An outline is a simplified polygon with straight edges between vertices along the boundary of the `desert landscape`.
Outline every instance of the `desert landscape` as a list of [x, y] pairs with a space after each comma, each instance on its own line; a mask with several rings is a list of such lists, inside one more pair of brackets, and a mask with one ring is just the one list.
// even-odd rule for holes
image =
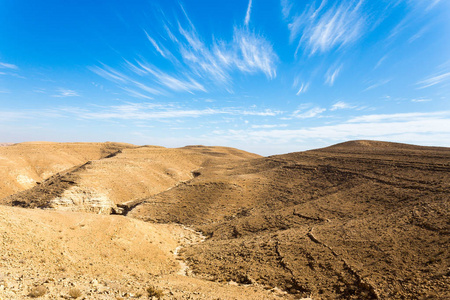
[[450, 299], [450, 0], [400, 0], [390, 1], [338, 0], [229, 0], [39, 1], [0, 1], [0, 300], [61, 299], [106, 300], [142, 299], [181, 300], [405, 300]]
[[191, 146], [172, 148], [114, 143], [57, 143], [39, 142], [4, 144], [0, 147], [0, 227], [2, 236], [0, 246], [0, 299], [62, 299], [398, 299], [445, 299], [450, 297], [450, 149], [364, 140], [347, 142], [320, 149], [265, 157], [228, 147]]

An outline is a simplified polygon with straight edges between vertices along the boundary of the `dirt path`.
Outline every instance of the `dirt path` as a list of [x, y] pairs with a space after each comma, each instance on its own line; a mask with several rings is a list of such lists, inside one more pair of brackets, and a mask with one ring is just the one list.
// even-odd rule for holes
[[177, 273], [178, 275], [187, 276], [193, 276], [189, 269], [188, 265], [180, 253], [184, 250], [183, 249], [189, 246], [199, 244], [205, 241], [207, 237], [200, 232], [188, 227], [183, 225], [179, 225], [185, 233], [181, 236], [181, 240], [179, 240], [180, 245], [176, 247], [173, 251], [173, 255], [180, 265], [180, 269]]

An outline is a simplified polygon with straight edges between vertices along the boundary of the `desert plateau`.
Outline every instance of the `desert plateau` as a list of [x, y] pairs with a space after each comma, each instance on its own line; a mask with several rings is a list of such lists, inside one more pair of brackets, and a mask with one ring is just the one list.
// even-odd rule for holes
[[0, 150], [0, 299], [215, 299], [450, 299], [450, 149], [364, 140], [357, 140], [314, 150], [265, 157], [228, 147], [194, 146], [171, 148], [114, 143], [58, 143], [36, 142], [1, 145]]

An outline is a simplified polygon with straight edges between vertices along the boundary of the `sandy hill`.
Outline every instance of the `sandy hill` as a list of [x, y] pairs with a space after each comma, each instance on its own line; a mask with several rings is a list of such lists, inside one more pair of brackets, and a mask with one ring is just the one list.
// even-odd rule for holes
[[26, 207], [56, 208], [64, 210], [101, 212], [108, 214], [112, 212], [118, 213], [122, 211], [120, 207], [126, 204], [131, 205], [135, 202], [164, 191], [195, 176], [196, 170], [205, 167], [214, 167], [218, 165], [255, 158], [260, 156], [236, 149], [221, 147], [191, 146], [175, 149], [151, 146], [125, 148], [96, 160], [89, 160], [78, 166], [62, 171], [30, 189], [3, 199], [0, 203]]
[[149, 198], [133, 209], [128, 215], [152, 222], [174, 222], [193, 226], [209, 237], [204, 243], [187, 248], [184, 255], [197, 275], [216, 280], [232, 280], [243, 283], [255, 282], [269, 286], [277, 286], [301, 297], [311, 296], [315, 299], [441, 299], [450, 297], [450, 225], [449, 221], [450, 177], [450, 149], [365, 141], [355, 141], [317, 150], [256, 159], [203, 169], [199, 176], [177, 187]]
[[[1, 253], [6, 253], [0, 263], [0, 270], [11, 288], [0, 289], [0, 295], [27, 295], [31, 285], [42, 284], [49, 290], [48, 299], [57, 295], [65, 297], [71, 285], [80, 286], [89, 299], [114, 299], [111, 295], [131, 298], [137, 295], [126, 288], [142, 291], [149, 285], [164, 289], [165, 299], [300, 299], [308, 297], [317, 299], [450, 299], [450, 148], [428, 147], [372, 141], [353, 141], [321, 149], [267, 157], [262, 157], [232, 148], [196, 146], [173, 149], [150, 146], [139, 147], [129, 146], [76, 163], [28, 189], [2, 199], [2, 204], [47, 208], [46, 210], [0, 207], [0, 227], [4, 233]], [[87, 214], [68, 210], [123, 214], [119, 216]], [[182, 226], [202, 232], [206, 239], [202, 242], [201, 236]], [[46, 254], [56, 259], [42, 259]], [[27, 274], [24, 282], [20, 274]], [[183, 260], [189, 267], [187, 272]]]
[[27, 142], [0, 147], [0, 199], [10, 195], [30, 188], [36, 185], [36, 182], [40, 182], [57, 173], [84, 163], [90, 160], [96, 160], [112, 154], [122, 149], [136, 147], [132, 145], [120, 143], [61, 143], [39, 142]]

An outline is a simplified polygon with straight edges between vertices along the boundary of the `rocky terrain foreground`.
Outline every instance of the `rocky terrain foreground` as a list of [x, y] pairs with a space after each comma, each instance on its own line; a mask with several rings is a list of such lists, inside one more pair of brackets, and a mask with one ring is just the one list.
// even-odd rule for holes
[[371, 141], [352, 141], [317, 150], [265, 157], [230, 148], [195, 146], [174, 149], [113, 143], [83, 144], [29, 143], [0, 147], [0, 242], [0, 299], [27, 299], [42, 290], [42, 299], [78, 298], [93, 299], [124, 299], [158, 297], [164, 299], [450, 299], [450, 149]]

